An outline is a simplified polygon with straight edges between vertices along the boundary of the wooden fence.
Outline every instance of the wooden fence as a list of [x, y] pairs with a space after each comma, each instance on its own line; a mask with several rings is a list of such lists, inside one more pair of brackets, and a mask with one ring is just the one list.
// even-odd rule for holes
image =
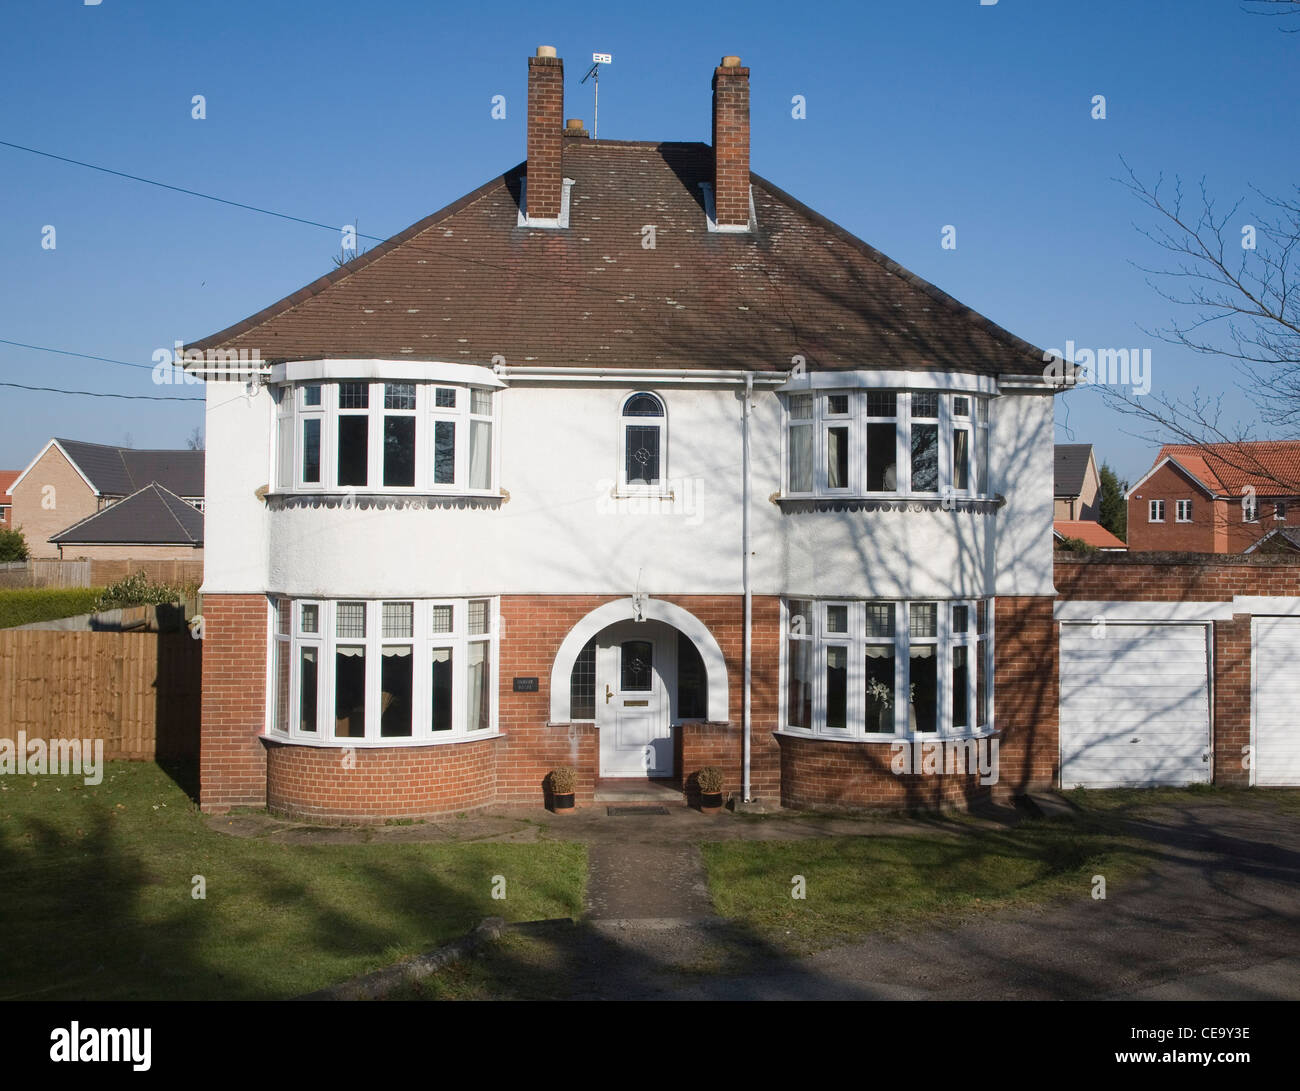
[[136, 560], [130, 559], [29, 559], [25, 561], [0, 564], [0, 588], [37, 587], [102, 587], [119, 581], [131, 574], [142, 571], [153, 581], [178, 586], [201, 583], [203, 576], [203, 562], [199, 560], [165, 559]]
[[89, 587], [95, 585], [91, 582], [92, 570], [92, 560], [29, 559], [0, 565], [0, 588], [31, 587]]
[[172, 760], [198, 757], [202, 644], [185, 633], [64, 632], [35, 630], [0, 630], [0, 738], [16, 739], [20, 730], [30, 739], [103, 739], [105, 759]]

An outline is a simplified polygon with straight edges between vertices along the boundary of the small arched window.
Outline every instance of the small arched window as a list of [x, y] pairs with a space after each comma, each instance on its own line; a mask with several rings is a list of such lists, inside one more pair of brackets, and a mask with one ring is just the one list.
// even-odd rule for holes
[[627, 398], [623, 405], [621, 417], [621, 484], [624, 488], [660, 490], [665, 480], [665, 412], [663, 402], [654, 394], [639, 392]]

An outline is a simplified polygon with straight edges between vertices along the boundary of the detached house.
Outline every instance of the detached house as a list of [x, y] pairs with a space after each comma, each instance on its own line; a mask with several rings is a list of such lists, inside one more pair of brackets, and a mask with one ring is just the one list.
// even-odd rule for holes
[[896, 742], [998, 739], [1002, 789], [1053, 782], [1057, 757], [1057, 677], [1053, 609], [1053, 406], [1040, 351], [962, 305], [750, 171], [749, 70], [728, 56], [712, 74], [713, 144], [590, 140], [580, 121], [564, 122], [562, 61], [545, 46], [528, 63], [527, 160], [289, 297], [189, 348], [212, 355], [257, 349], [266, 365], [251, 380], [205, 364], [208, 456], [201, 799], [206, 810], [267, 803], [276, 812], [336, 821], [426, 815], [503, 802], [540, 803], [548, 770], [575, 765], [581, 801], [607, 781], [652, 778], [683, 788], [703, 764], [722, 767], [728, 793], [813, 808], [966, 802], [992, 790], [971, 774], [894, 773]]
[[1128, 543], [1130, 551], [1187, 551], [1213, 553], [1241, 553], [1275, 549], [1287, 552], [1299, 550], [1296, 531], [1300, 531], [1300, 441], [1263, 441], [1234, 444], [1163, 445], [1151, 470], [1128, 491]]
[[[51, 439], [11, 485], [14, 524], [22, 527], [32, 558], [153, 559], [202, 559], [205, 452], [189, 450], [142, 450], [57, 438]], [[121, 503], [124, 511], [110, 510]]]
[[10, 493], [10, 487], [15, 479], [19, 476], [20, 471], [0, 471], [0, 529], [11, 529], [14, 524], [11, 517], [12, 503], [12, 497]]

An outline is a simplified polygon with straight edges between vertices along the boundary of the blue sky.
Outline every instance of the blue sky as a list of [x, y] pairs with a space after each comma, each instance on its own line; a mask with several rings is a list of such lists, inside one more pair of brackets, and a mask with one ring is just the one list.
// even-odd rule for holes
[[[601, 82], [600, 134], [607, 138], [709, 140], [711, 71], [723, 54], [738, 53], [752, 70], [752, 169], [992, 319], [1042, 347], [1151, 347], [1155, 391], [1226, 391], [1230, 418], [1250, 421], [1227, 362], [1180, 351], [1142, 334], [1172, 315], [1133, 264], [1159, 257], [1133, 226], [1150, 218], [1116, 181], [1122, 153], [1142, 177], [1181, 174], [1230, 202], [1250, 187], [1283, 194], [1300, 178], [1300, 37], [1228, 0], [1186, 0], [1182, 3], [932, 0], [928, 3], [702, 4], [331, 2], [10, 2], [0, 42], [0, 139], [327, 224], [357, 223], [364, 234], [387, 237], [524, 159], [526, 56], [549, 43], [566, 59], [566, 115], [591, 118], [591, 87], [578, 85], [593, 50], [614, 54]], [[0, 338], [148, 365], [156, 349], [195, 340], [243, 318], [331, 269], [338, 233], [255, 214], [0, 147]], [[0, 387], [0, 468], [21, 468], [52, 434], [141, 447], [181, 446], [202, 417], [200, 404], [92, 399]], [[200, 387], [155, 387], [149, 371], [0, 345], [0, 381], [83, 390], [199, 397]], [[1134, 480], [1148, 467], [1154, 449], [1087, 389], [1058, 400], [1058, 441], [1095, 442], [1099, 455]], [[1090, 118], [1094, 94], [1106, 95], [1107, 119]], [[939, 246], [945, 224], [957, 227], [957, 249]], [[191, 118], [193, 95], [206, 96], [206, 120]], [[806, 96], [807, 118], [791, 118], [792, 96]], [[490, 117], [495, 94], [506, 96], [506, 120]], [[56, 250], [41, 249], [44, 225], [56, 227]]]

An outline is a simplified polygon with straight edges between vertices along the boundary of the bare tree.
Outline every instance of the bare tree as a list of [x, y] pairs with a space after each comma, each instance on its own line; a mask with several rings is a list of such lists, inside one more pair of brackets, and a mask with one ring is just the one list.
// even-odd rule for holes
[[187, 448], [192, 451], [200, 451], [205, 449], [203, 432], [199, 426], [195, 426], [191, 434], [186, 441]]
[[[1230, 360], [1236, 384], [1256, 407], [1260, 423], [1292, 433], [1300, 423], [1300, 188], [1281, 199], [1253, 190], [1262, 214], [1242, 215], [1244, 199], [1222, 208], [1202, 180], [1190, 198], [1178, 177], [1169, 185], [1161, 174], [1152, 184], [1142, 180], [1121, 156], [1128, 177], [1118, 179], [1153, 215], [1153, 224], [1137, 230], [1166, 255], [1161, 265], [1141, 265], [1153, 290], [1181, 311], [1164, 327], [1144, 330], [1148, 335], [1192, 351]], [[1152, 438], [1182, 442], [1230, 444], [1221, 454], [1235, 468], [1273, 480], [1283, 491], [1300, 491], [1300, 481], [1276, 481], [1243, 444], [1255, 438], [1252, 427], [1222, 423], [1222, 391], [1206, 396], [1196, 389], [1189, 395], [1152, 394], [1138, 396], [1107, 387], [1102, 395], [1109, 405], [1145, 423]]]

